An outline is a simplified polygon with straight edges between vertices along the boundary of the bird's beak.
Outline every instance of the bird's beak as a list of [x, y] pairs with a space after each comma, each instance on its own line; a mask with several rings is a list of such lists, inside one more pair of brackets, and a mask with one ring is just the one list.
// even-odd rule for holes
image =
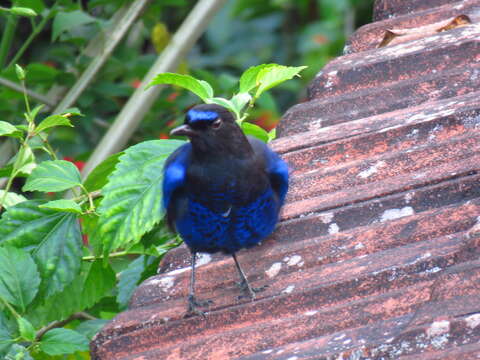
[[171, 130], [170, 133], [171, 136], [185, 136], [190, 137], [196, 134], [195, 133], [195, 132], [189, 125], [185, 124], [180, 126], [179, 126]]

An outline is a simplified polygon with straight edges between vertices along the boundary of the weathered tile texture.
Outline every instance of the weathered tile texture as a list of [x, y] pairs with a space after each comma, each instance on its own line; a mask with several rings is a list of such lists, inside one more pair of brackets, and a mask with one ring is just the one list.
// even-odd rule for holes
[[[351, 38], [345, 55], [329, 63], [310, 85], [308, 101], [293, 107], [285, 115], [274, 146], [291, 165], [292, 185], [278, 230], [262, 246], [240, 253], [239, 257], [255, 286], [270, 285], [254, 302], [237, 298], [236, 275], [231, 259], [219, 255], [202, 257], [198, 273], [198, 296], [214, 300], [206, 319], [183, 318], [189, 278], [188, 251], [183, 247], [171, 252], [162, 262], [159, 275], [148, 280], [137, 289], [129, 310], [116, 317], [92, 342], [92, 354], [94, 359], [382, 359], [480, 359], [480, 45], [480, 0], [451, 1], [439, 0], [378, 0], [375, 6], [375, 22], [358, 30]], [[427, 31], [421, 36], [377, 49], [387, 29], [425, 29], [459, 15], [467, 15], [472, 24], [437, 33]]]

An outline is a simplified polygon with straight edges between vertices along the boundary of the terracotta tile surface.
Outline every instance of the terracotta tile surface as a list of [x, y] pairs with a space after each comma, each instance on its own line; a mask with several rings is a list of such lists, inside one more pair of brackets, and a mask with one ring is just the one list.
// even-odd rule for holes
[[[254, 286], [269, 285], [253, 302], [238, 298], [237, 277], [231, 258], [220, 255], [203, 255], [199, 261], [197, 291], [198, 298], [214, 300], [205, 320], [198, 317], [184, 318], [190, 271], [188, 250], [183, 246], [167, 254], [160, 266], [159, 275], [147, 280], [136, 290], [128, 310], [120, 314], [97, 335], [91, 345], [93, 359], [285, 359], [480, 359], [480, 25], [480, 0], [451, 1], [437, 0], [378, 0], [375, 5], [376, 22], [359, 29], [351, 38], [348, 47], [349, 54], [335, 59], [323, 69], [309, 87], [309, 101], [292, 107], [285, 115], [273, 146], [290, 164], [292, 175], [291, 186], [278, 230], [260, 246], [239, 253], [239, 258]], [[424, 36], [409, 38], [378, 48], [387, 29], [433, 29], [454, 16], [468, 16], [470, 24], [440, 32], [424, 31]]]

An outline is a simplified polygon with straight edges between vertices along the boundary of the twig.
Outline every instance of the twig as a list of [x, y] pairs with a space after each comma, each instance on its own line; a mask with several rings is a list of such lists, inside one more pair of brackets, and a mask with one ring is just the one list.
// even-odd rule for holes
[[[37, 101], [45, 104], [49, 108], [53, 108], [56, 104], [47, 97], [43, 95], [27, 89], [27, 95], [31, 98]], [[14, 82], [4, 78], [0, 77], [0, 85], [3, 85], [15, 91], [19, 92], [23, 92], [22, 87], [22, 86]]]
[[17, 24], [18, 20], [17, 16], [13, 14], [8, 14], [7, 21], [3, 33], [0, 45], [0, 71], [3, 67], [6, 59], [8, 55], [15, 31]]
[[45, 326], [39, 330], [36, 334], [35, 340], [36, 342], [40, 341], [44, 334], [51, 330], [55, 328], [59, 328], [64, 326], [70, 322], [76, 320], [82, 319], [87, 320], [96, 320], [96, 318], [85, 312], [78, 312], [71, 315], [71, 316], [66, 319], [59, 321], [55, 321]]
[[[113, 51], [137, 17], [143, 10], [150, 0], [137, 0], [130, 4], [129, 9], [121, 8], [117, 13], [118, 21], [114, 23], [113, 28], [104, 35], [109, 38], [103, 41], [102, 47], [98, 49], [99, 54], [96, 55], [78, 80], [56, 107], [53, 113], [59, 113], [73, 105], [85, 89], [91, 82], [100, 69], [109, 57]], [[98, 37], [95, 42], [96, 44], [101, 42], [102, 38]]]
[[189, 14], [173, 37], [170, 42], [152, 66], [140, 85], [129, 99], [112, 125], [94, 151], [84, 168], [82, 173], [84, 178], [102, 161], [112, 154], [122, 149], [126, 144], [139, 125], [144, 116], [150, 109], [161, 90], [160, 86], [153, 87], [145, 91], [145, 87], [158, 73], [170, 71], [174, 70], [178, 65], [181, 59], [185, 56], [205, 30], [210, 20], [213, 16], [227, 0], [199, 0]]
[[43, 18], [38, 25], [34, 25], [33, 19], [31, 19], [32, 23], [32, 31], [27, 39], [16, 53], [14, 57], [10, 62], [7, 67], [7, 68], [11, 66], [16, 63], [21, 57], [31, 43], [36, 37], [43, 29], [56, 10], [58, 0], [57, 0], [46, 15]]

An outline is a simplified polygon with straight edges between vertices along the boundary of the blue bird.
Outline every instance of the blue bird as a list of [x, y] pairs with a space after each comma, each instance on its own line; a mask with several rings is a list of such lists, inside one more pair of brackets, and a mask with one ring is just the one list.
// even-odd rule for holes
[[235, 255], [240, 249], [252, 247], [271, 234], [277, 223], [280, 209], [284, 202], [288, 187], [288, 168], [286, 163], [264, 143], [254, 138], [245, 136], [230, 111], [218, 105], [212, 104], [202, 104], [194, 107], [187, 112], [184, 124], [172, 130], [170, 135], [187, 136], [190, 141], [180, 147], [168, 157], [164, 168], [163, 189], [163, 206], [166, 211], [167, 223], [171, 230], [179, 233], [191, 251], [191, 264], [192, 268], [187, 313], [204, 315], [197, 307], [209, 304], [195, 299], [195, 262], [197, 252], [211, 253], [220, 252], [232, 255], [241, 280], [239, 284], [242, 291], [248, 294], [254, 300], [257, 289], [251, 287]]

